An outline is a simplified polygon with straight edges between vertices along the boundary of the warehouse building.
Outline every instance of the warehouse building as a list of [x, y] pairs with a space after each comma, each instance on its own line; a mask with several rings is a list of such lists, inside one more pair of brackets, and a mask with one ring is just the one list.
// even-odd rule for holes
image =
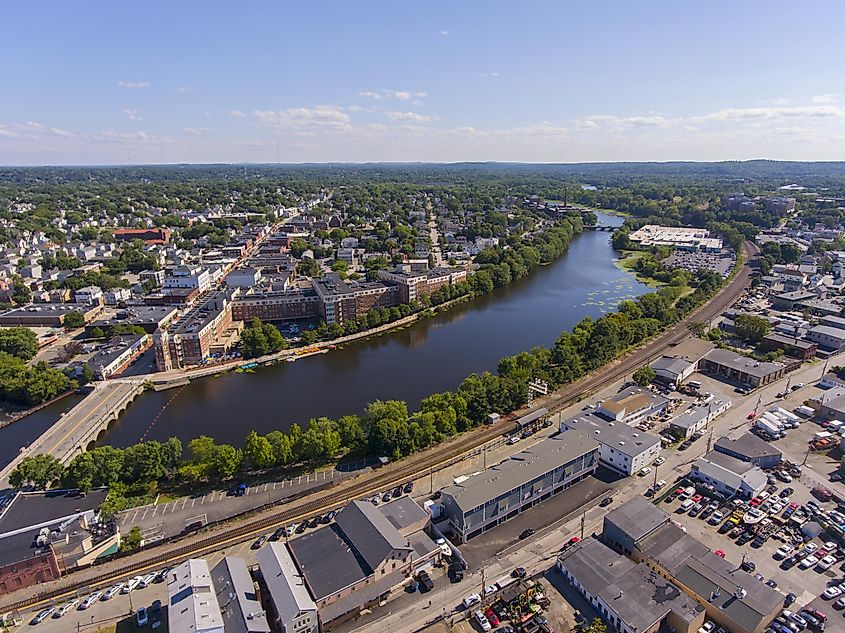
[[788, 370], [787, 364], [757, 361], [751, 358], [743, 356], [731, 351], [722, 349], [713, 349], [704, 356], [699, 364], [701, 371], [707, 371], [751, 387], [756, 388], [771, 383], [783, 377]]
[[629, 476], [649, 465], [661, 454], [661, 439], [625, 424], [606, 421], [597, 415], [589, 413], [577, 417], [560, 421], [560, 431], [577, 430], [583, 432], [599, 443], [599, 460], [601, 464], [624, 475]]
[[690, 478], [694, 481], [698, 481], [712, 485], [722, 496], [750, 499], [756, 496], [765, 489], [767, 482], [766, 474], [758, 467], [752, 463], [744, 461], [718, 451], [712, 451], [693, 462], [690, 473]]
[[643, 420], [663, 412], [668, 406], [669, 400], [648, 390], [636, 386], [632, 386], [624, 389], [614, 396], [600, 403], [596, 409], [596, 413], [610, 421], [632, 425], [636, 425]]
[[599, 443], [582, 432], [572, 430], [542, 441], [495, 466], [442, 490], [442, 502], [452, 531], [458, 541], [464, 542], [504, 522], [520, 513], [581, 481], [594, 473], [599, 461]]
[[660, 630], [662, 626], [677, 633], [694, 633], [704, 624], [704, 609], [672, 582], [662, 577], [643, 563], [638, 564], [614, 551], [594, 538], [589, 538], [568, 549], [558, 558], [557, 567], [570, 582], [616, 631], [624, 632], [651, 633]]
[[715, 555], [707, 546], [688, 534], [671, 520], [667, 513], [642, 498], [634, 498], [605, 517], [601, 540], [612, 547], [623, 542], [633, 562], [641, 563], [682, 590], [703, 608], [707, 617], [733, 633], [762, 633], [783, 607], [783, 596], [779, 591], [764, 584], [751, 575], [739, 569], [739, 565]]
[[714, 447], [715, 451], [754, 465], [762, 469], [770, 468], [778, 465], [782, 460], [782, 453], [768, 442], [750, 433], [745, 433], [737, 439], [731, 439], [727, 437], [722, 437], [717, 440]]

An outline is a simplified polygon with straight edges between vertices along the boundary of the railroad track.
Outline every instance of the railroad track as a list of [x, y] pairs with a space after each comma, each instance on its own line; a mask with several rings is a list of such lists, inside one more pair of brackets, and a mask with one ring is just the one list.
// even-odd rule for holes
[[[427, 451], [412, 455], [401, 461], [346, 480], [330, 488], [292, 501], [284, 508], [265, 515], [244, 519], [240, 524], [223, 526], [219, 531], [202, 538], [189, 537], [191, 542], [180, 546], [177, 541], [171, 547], [159, 546], [161, 551], [145, 550], [120, 565], [120, 560], [103, 564], [103, 571], [85, 578], [80, 576], [91, 569], [81, 570], [79, 581], [53, 581], [62, 584], [25, 599], [0, 606], [1, 611], [21, 610], [74, 595], [79, 591], [114, 582], [124, 577], [194, 557], [206, 555], [227, 546], [239, 543], [274, 528], [340, 507], [350, 500], [361, 498], [453, 464], [515, 428], [512, 418], [505, 418], [497, 423], [479, 428]], [[714, 297], [671, 328], [625, 356], [561, 389], [546, 406], [553, 412], [559, 411], [588, 396], [594, 391], [627, 375], [690, 335], [688, 324], [697, 321], [708, 321], [732, 304], [743, 290], [750, 285], [750, 272], [747, 263]], [[745, 243], [746, 262], [758, 252], [753, 244]]]

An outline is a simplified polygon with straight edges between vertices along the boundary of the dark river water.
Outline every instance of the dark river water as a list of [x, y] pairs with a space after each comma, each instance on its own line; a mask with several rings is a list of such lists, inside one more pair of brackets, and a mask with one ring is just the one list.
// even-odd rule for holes
[[[615, 266], [616, 253], [611, 249], [609, 232], [588, 232], [574, 239], [565, 256], [510, 286], [402, 330], [354, 343], [328, 353], [260, 369], [252, 372], [198, 380], [183, 388], [144, 394], [135, 401], [106, 435], [105, 443], [123, 447], [145, 439], [164, 439], [175, 434], [185, 442], [203, 433], [239, 446], [250, 429], [263, 433], [276, 429], [287, 430], [294, 421], [304, 425], [310, 418], [362, 412], [368, 402], [378, 399], [403, 399], [413, 411], [423, 397], [435, 392], [453, 389], [471, 372], [494, 371], [500, 358], [540, 345], [550, 346], [562, 330], [570, 328], [587, 315], [598, 316], [613, 310], [620, 301], [641, 295], [649, 289]], [[623, 219], [601, 214], [599, 223], [619, 225]], [[29, 426], [28, 419], [11, 426]]]

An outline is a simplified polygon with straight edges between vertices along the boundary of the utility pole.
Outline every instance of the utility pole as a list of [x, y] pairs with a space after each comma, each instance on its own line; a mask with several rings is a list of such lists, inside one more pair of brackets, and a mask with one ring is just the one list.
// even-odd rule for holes
[[806, 465], [809, 455], [811, 450], [809, 446], [808, 447], [803, 460], [802, 463], [802, 465]]
[[433, 467], [430, 467], [429, 471], [429, 475], [430, 487], [429, 494], [433, 494]]
[[708, 436], [707, 453], [711, 453], [712, 441], [713, 431], [711, 430]]
[[654, 466], [654, 484], [653, 488], [656, 493], [657, 488], [658, 466]]
[[821, 378], [822, 378], [826, 375], [828, 367], [829, 361], [829, 359], [827, 359], [823, 367], [822, 373], [820, 377]]
[[582, 515], [581, 519], [580, 536], [581, 540], [585, 539], [584, 538], [585, 530], [586, 515], [585, 511]]

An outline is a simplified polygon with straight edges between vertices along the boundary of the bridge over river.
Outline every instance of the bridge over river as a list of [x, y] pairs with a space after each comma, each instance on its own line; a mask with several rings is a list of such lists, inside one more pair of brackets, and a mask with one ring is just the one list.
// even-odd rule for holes
[[25, 456], [45, 453], [52, 455], [64, 464], [68, 463], [77, 455], [81, 453], [103, 436], [109, 427], [139, 394], [144, 391], [143, 379], [121, 378], [96, 383], [91, 393], [64, 415], [54, 424], [26, 447], [22, 447], [20, 453], [8, 464], [0, 470], [0, 489], [6, 486], [9, 474]]

